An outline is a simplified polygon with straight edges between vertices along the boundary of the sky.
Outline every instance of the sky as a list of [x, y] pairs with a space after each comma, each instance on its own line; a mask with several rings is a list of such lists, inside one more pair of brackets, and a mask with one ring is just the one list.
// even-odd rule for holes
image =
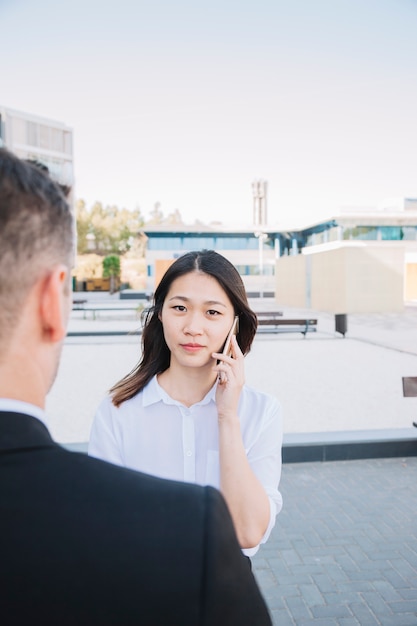
[[252, 181], [263, 178], [268, 184], [268, 225], [308, 225], [323, 218], [337, 215], [342, 207], [382, 207], [386, 198], [417, 197], [417, 0], [70, 0], [0, 0], [0, 105], [60, 121], [74, 129], [75, 196], [90, 205], [97, 201], [131, 209], [139, 207], [146, 218], [158, 201], [165, 216], [178, 208], [185, 223], [218, 221], [247, 227], [252, 222]]

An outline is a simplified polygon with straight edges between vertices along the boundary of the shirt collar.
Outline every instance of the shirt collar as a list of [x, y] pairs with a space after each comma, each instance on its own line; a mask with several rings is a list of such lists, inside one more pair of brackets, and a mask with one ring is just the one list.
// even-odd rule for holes
[[[155, 403], [160, 402], [167, 404], [183, 406], [181, 403], [171, 398], [158, 383], [157, 376], [154, 376], [147, 385], [143, 388], [143, 406], [148, 406]], [[205, 405], [212, 401], [215, 402], [215, 394], [217, 383], [213, 385], [213, 386], [202, 400], [194, 405]]]
[[4, 398], [0, 398], [0, 411], [6, 412], [10, 412], [26, 414], [36, 418], [42, 422], [48, 428], [46, 415], [44, 411], [39, 407], [32, 404], [17, 400], [13, 399]]

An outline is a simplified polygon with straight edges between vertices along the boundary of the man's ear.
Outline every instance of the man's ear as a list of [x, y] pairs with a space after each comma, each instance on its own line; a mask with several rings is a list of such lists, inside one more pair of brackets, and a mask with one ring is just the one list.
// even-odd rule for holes
[[51, 342], [59, 342], [65, 337], [66, 333], [69, 310], [69, 270], [67, 266], [63, 265], [58, 265], [52, 271], [43, 281], [40, 299], [40, 311], [42, 322], [42, 329], [45, 337], [46, 335]]

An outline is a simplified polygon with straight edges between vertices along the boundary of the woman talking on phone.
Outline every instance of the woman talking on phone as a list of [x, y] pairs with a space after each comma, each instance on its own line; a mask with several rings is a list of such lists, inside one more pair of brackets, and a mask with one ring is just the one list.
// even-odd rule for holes
[[142, 336], [142, 356], [137, 366], [112, 388], [99, 407], [94, 420], [89, 443], [89, 454], [120, 465], [165, 478], [213, 486], [220, 489], [228, 505], [243, 552], [248, 556], [254, 555], [261, 543], [266, 542], [283, 503], [278, 488], [280, 478], [282, 433], [280, 405], [274, 397], [257, 391], [245, 385], [244, 357], [249, 351], [256, 332], [257, 318], [249, 306], [243, 282], [235, 267], [223, 256], [211, 250], [185, 253], [169, 267], [155, 291], [153, 306], [146, 313]]

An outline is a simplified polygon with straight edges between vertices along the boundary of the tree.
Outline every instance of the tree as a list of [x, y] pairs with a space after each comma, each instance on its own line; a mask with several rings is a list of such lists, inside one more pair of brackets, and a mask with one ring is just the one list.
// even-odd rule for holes
[[150, 213], [150, 218], [149, 223], [152, 224], [161, 224], [163, 221], [163, 213], [161, 209], [161, 204], [157, 201], [154, 205], [154, 207]]
[[82, 251], [83, 253], [88, 251], [87, 235], [90, 232], [89, 227], [89, 213], [86, 207], [85, 201], [80, 199], [76, 201], [75, 206], [75, 212], [77, 235], [77, 248], [78, 252]]
[[120, 278], [121, 269], [120, 266], [120, 257], [116, 255], [108, 255], [103, 260], [103, 278], [110, 278], [110, 292], [111, 294], [115, 292], [117, 287], [118, 282]]
[[167, 224], [174, 224], [178, 225], [183, 224], [183, 221], [179, 210], [175, 209], [172, 213], [169, 214], [166, 220]]
[[105, 207], [98, 201], [88, 210], [83, 200], [78, 200], [76, 204], [77, 236], [77, 246], [78, 254], [83, 254], [89, 252], [95, 252], [99, 254], [123, 254], [130, 249], [137, 234], [143, 226], [144, 222], [139, 207], [131, 211], [124, 208], [120, 209], [114, 205]]

